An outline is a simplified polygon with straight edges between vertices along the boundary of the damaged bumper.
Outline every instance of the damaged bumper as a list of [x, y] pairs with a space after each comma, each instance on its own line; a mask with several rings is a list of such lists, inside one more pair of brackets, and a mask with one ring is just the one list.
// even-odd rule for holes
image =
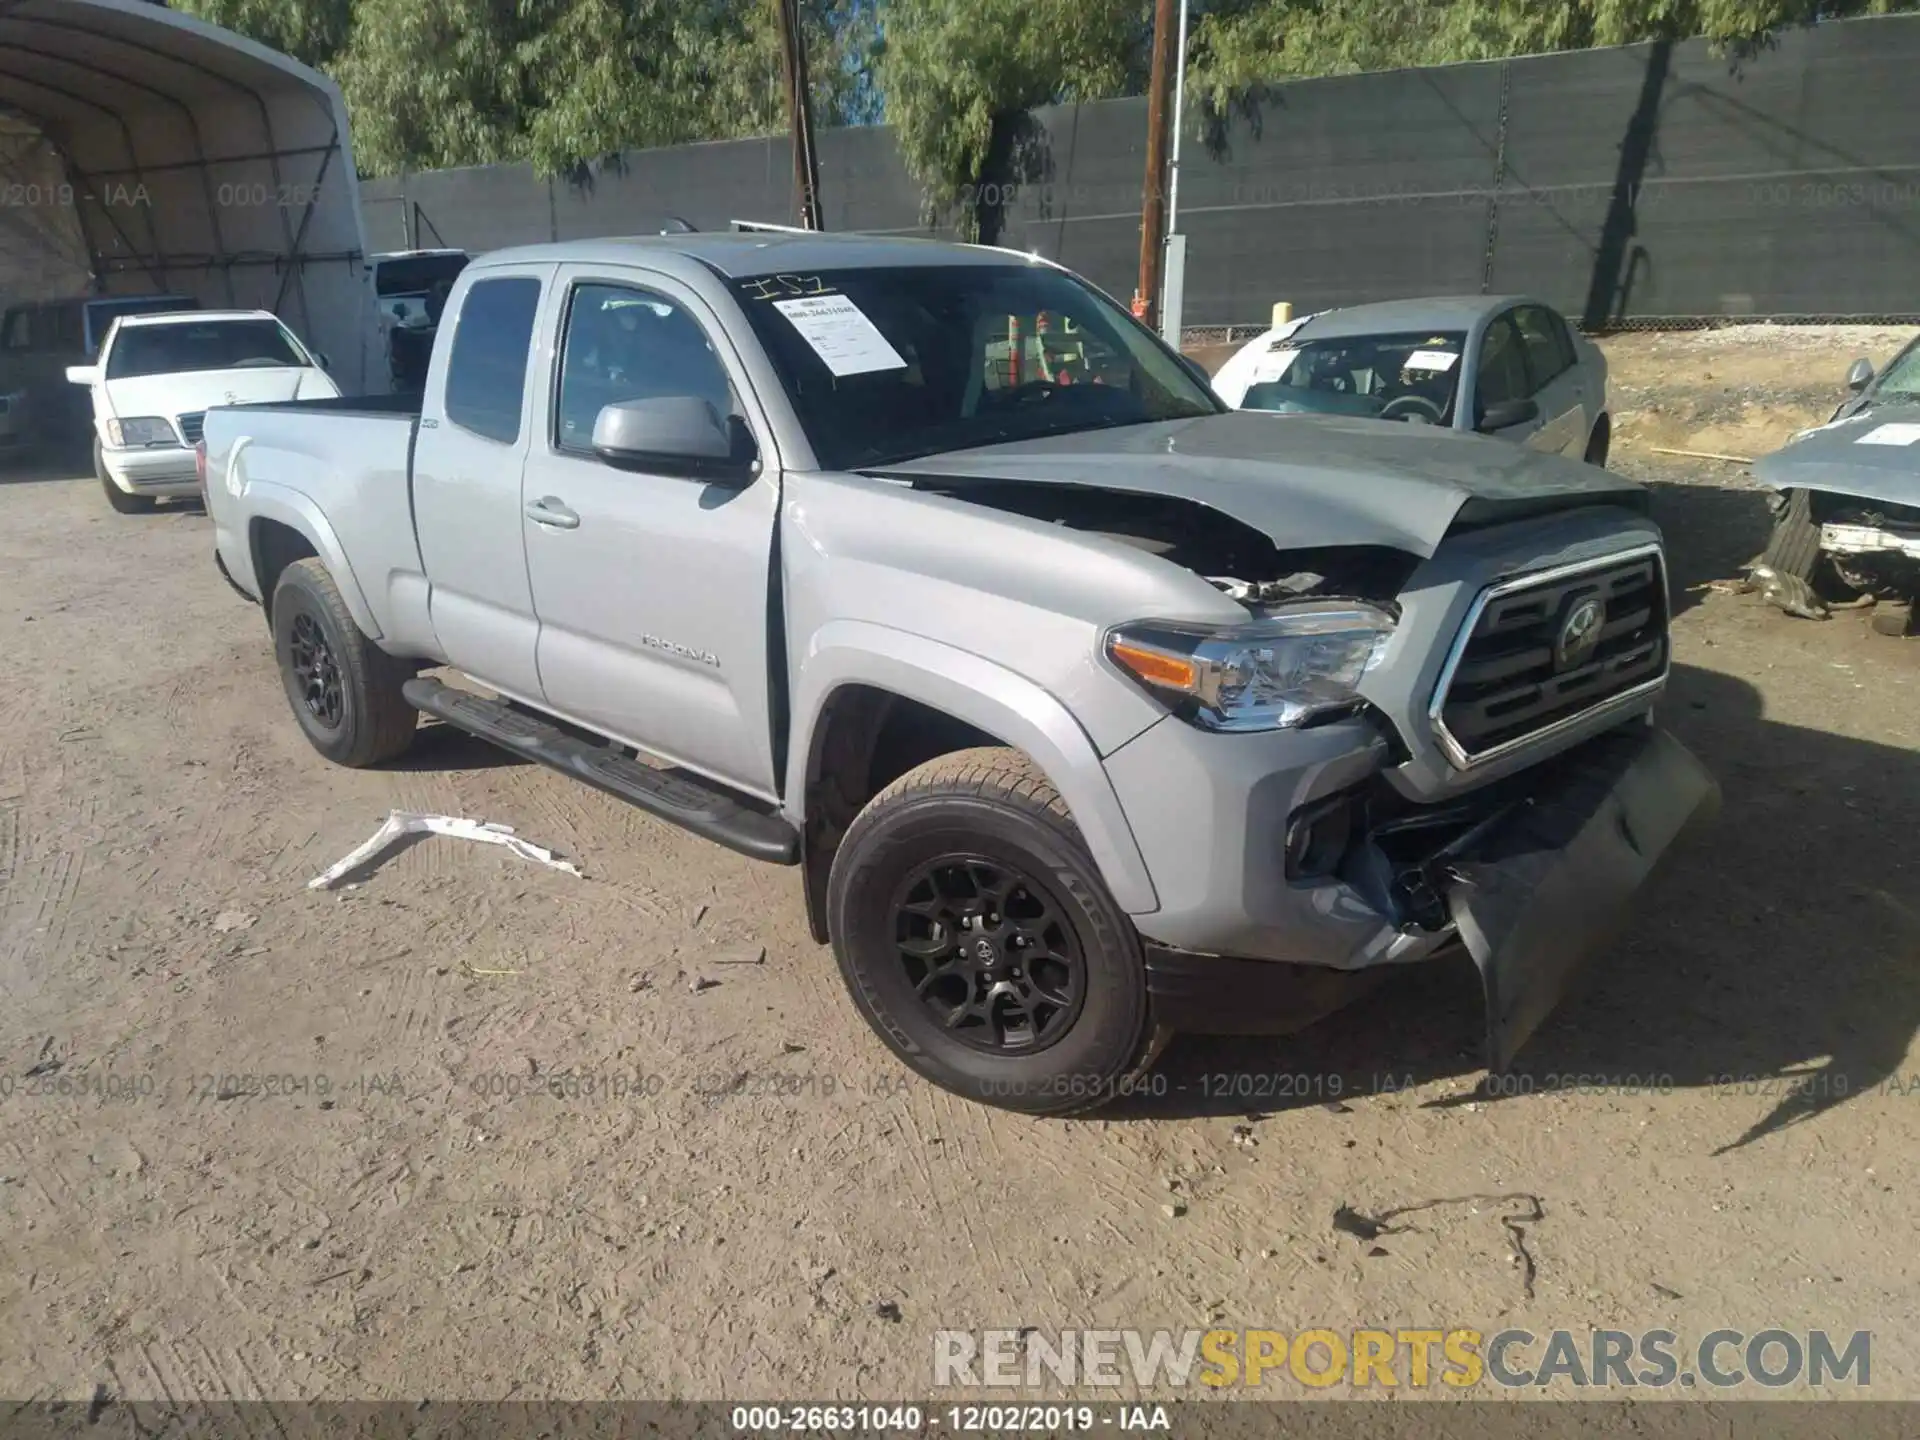
[[[1250, 927], [1243, 911], [1225, 945], [1181, 943], [1197, 929], [1190, 918], [1135, 917], [1148, 943], [1147, 975], [1160, 1024], [1194, 1033], [1282, 1034], [1309, 1024], [1377, 984], [1391, 964], [1418, 961], [1463, 944], [1479, 970], [1486, 997], [1488, 1067], [1503, 1069], [1562, 996], [1576, 972], [1633, 915], [1633, 899], [1683, 833], [1717, 813], [1720, 792], [1710, 775], [1677, 740], [1647, 724], [1629, 723], [1459, 805], [1415, 807], [1385, 819], [1369, 819], [1364, 785], [1349, 793], [1342, 860], [1315, 882], [1298, 878], [1299, 825], [1286, 825], [1296, 843], [1283, 893], [1293, 908], [1287, 923]], [[1293, 813], [1324, 822], [1338, 811], [1321, 802]]]
[[1686, 829], [1707, 822], [1719, 811], [1719, 787], [1700, 763], [1673, 737], [1654, 728], [1637, 726], [1582, 748], [1553, 787], [1518, 805], [1447, 866], [1448, 909], [1481, 974], [1486, 1004], [1488, 1068], [1501, 1071], [1557, 1003], [1580, 965], [1616, 935], [1631, 915], [1631, 900]]
[[1904, 527], [1900, 531], [1866, 524], [1830, 523], [1822, 526], [1820, 548], [1825, 553], [1853, 558], [1862, 557], [1903, 557], [1920, 562], [1920, 526]]

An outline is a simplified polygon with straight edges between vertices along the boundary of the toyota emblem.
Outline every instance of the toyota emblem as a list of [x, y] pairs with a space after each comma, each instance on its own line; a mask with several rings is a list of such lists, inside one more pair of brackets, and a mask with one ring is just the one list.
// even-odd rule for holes
[[1553, 649], [1554, 668], [1557, 673], [1575, 669], [1587, 663], [1600, 642], [1605, 618], [1605, 606], [1597, 596], [1588, 596], [1572, 605], [1562, 621]]

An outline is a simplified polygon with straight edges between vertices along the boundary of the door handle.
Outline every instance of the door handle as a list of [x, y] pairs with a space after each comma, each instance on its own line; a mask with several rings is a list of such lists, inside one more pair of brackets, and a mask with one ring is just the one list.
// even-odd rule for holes
[[580, 525], [580, 516], [564, 504], [558, 497], [546, 496], [536, 501], [530, 502], [525, 506], [525, 515], [538, 524], [551, 528], [572, 530]]

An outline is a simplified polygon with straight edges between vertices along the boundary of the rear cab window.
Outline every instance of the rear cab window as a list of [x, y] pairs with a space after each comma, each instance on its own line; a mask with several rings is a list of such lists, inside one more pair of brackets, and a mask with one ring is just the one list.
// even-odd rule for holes
[[459, 307], [445, 383], [444, 413], [450, 422], [471, 433], [509, 446], [519, 441], [532, 338], [541, 296], [541, 280], [530, 276], [509, 276], [480, 280], [471, 286]]

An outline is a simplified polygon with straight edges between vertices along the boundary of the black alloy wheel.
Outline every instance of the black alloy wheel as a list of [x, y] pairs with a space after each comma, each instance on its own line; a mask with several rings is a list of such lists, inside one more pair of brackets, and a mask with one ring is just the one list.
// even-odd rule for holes
[[337, 731], [345, 717], [339, 668], [322, 629], [312, 615], [301, 614], [294, 617], [291, 635], [291, 664], [307, 710], [325, 728]]
[[973, 855], [948, 855], [916, 867], [901, 886], [894, 903], [894, 945], [914, 994], [943, 1030], [965, 1045], [991, 1055], [1024, 1055], [1046, 1049], [1073, 1025], [1085, 1000], [1087, 971], [1080, 941], [1063, 906], [1041, 881], [1004, 863]]

